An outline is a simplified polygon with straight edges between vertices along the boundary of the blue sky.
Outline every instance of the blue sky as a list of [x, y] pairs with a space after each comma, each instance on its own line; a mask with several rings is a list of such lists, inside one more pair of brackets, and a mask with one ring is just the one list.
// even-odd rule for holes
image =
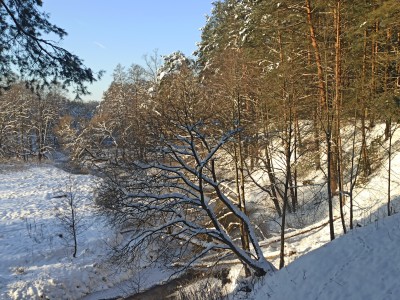
[[113, 1], [105, 0], [43, 0], [43, 10], [50, 14], [50, 21], [68, 32], [68, 36], [62, 41], [61, 45], [84, 60], [85, 64], [96, 71], [105, 69], [106, 73], [102, 80], [90, 87], [91, 95], [83, 97], [86, 99], [100, 100], [104, 91], [112, 81], [112, 73], [118, 62], [127, 68], [133, 63], [144, 65], [143, 54], [151, 55], [154, 49], [158, 49], [160, 55], [169, 54], [179, 49], [187, 55], [191, 55], [196, 48], [196, 42], [200, 41], [200, 29], [205, 23], [205, 15], [210, 13], [213, 0], [117, 0]]

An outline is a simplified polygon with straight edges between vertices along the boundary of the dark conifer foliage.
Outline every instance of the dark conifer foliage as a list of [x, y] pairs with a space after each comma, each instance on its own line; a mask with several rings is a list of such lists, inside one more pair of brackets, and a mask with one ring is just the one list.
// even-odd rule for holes
[[[0, 0], [0, 72], [2, 76], [1, 85], [3, 88], [8, 86], [15, 76], [13, 75], [16, 71], [20, 73], [24, 80], [31, 89], [39, 89], [55, 83], [61, 84], [63, 88], [73, 86], [77, 94], [86, 94], [88, 91], [85, 84], [90, 83], [96, 80], [96, 75], [90, 68], [86, 67], [81, 59], [58, 45], [56, 39], [62, 40], [67, 34], [65, 30], [53, 24], [49, 20], [49, 15], [41, 11], [42, 0]], [[102, 71], [97, 75], [101, 76]]]

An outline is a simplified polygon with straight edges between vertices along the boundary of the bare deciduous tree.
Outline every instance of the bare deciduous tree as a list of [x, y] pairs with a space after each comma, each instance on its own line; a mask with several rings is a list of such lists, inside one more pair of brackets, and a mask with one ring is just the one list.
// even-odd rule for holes
[[[234, 140], [240, 129], [229, 131], [218, 136], [210, 134], [210, 127], [215, 126], [210, 122], [198, 122], [194, 124], [181, 122], [177, 124], [173, 132], [158, 145], [161, 155], [151, 162], [137, 162], [129, 166], [131, 170], [125, 180], [109, 180], [108, 185], [100, 194], [98, 201], [112, 212], [114, 223], [126, 226], [122, 231], [127, 236], [126, 241], [116, 249], [119, 256], [125, 260], [133, 259], [132, 254], [139, 249], [152, 249], [156, 243], [162, 242], [163, 247], [157, 248], [160, 254], [167, 248], [174, 262], [180, 261], [185, 268], [196, 262], [209, 259], [212, 252], [217, 253], [219, 259], [232, 254], [255, 272], [259, 276], [271, 272], [274, 268], [264, 257], [252, 225], [247, 215], [239, 208], [237, 203], [228, 197], [222, 189], [224, 178], [219, 167], [222, 149]], [[246, 251], [240, 241], [239, 224], [243, 225], [249, 237], [251, 248]], [[227, 215], [231, 216], [231, 222], [223, 222]], [[178, 247], [171, 249], [172, 244]]]
[[80, 207], [84, 199], [79, 195], [77, 185], [70, 176], [67, 182], [63, 188], [52, 199], [57, 199], [56, 206], [56, 215], [55, 215], [63, 229], [65, 230], [66, 237], [65, 238], [68, 244], [69, 244], [72, 239], [73, 254], [74, 259], [77, 255], [78, 243], [78, 236], [82, 231], [84, 229], [83, 214], [81, 214]]

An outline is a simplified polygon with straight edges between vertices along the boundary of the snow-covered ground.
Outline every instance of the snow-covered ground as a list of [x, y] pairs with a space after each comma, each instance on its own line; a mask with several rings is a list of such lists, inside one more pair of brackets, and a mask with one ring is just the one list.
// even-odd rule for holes
[[[70, 174], [50, 164], [36, 165], [0, 164], [0, 299], [74, 299], [97, 300], [131, 294], [166, 280], [171, 275], [171, 271], [149, 267], [143, 270], [132, 268], [117, 271], [107, 263], [109, 246], [121, 238], [107, 224], [104, 218], [97, 214], [92, 198], [98, 181], [94, 176]], [[264, 279], [263, 285], [257, 287], [258, 294], [230, 294], [239, 299], [343, 299], [398, 299], [400, 287], [396, 282], [400, 275], [399, 255], [398, 246], [400, 242], [400, 215], [386, 218], [388, 162], [383, 160], [381, 166], [363, 187], [355, 190], [354, 224], [362, 225], [330, 243], [326, 209], [316, 211], [311, 219], [301, 211], [296, 215], [289, 216], [289, 223], [302, 223], [295, 218], [305, 218], [306, 227], [287, 226], [285, 258], [287, 267]], [[78, 251], [76, 259], [72, 257], [71, 241], [57, 216], [68, 192], [72, 192], [79, 205], [78, 215], [83, 217], [83, 226], [78, 237]], [[400, 212], [400, 155], [396, 153], [392, 160], [391, 200], [394, 212]], [[279, 264], [279, 236], [273, 236], [260, 242], [267, 258], [276, 266]], [[233, 289], [240, 270], [239, 264], [230, 271], [231, 286], [227, 290]], [[335, 223], [335, 231], [338, 237], [344, 233], [339, 218]], [[335, 199], [335, 218], [339, 217], [338, 205]], [[273, 229], [277, 223], [269, 222], [266, 229]], [[248, 199], [263, 198], [254, 192]], [[345, 210], [347, 225], [349, 213], [347, 202]], [[307, 190], [303, 195], [306, 201], [308, 197]], [[316, 174], [314, 178], [322, 178], [322, 174]], [[400, 136], [396, 136], [394, 141], [400, 140]]]
[[400, 299], [400, 285], [397, 281], [400, 277], [400, 253], [398, 249], [400, 242], [400, 214], [381, 219], [365, 227], [357, 228], [347, 234], [320, 248], [301, 257], [281, 270], [263, 280], [263, 285], [252, 299], [259, 300], [272, 299], [276, 300], [315, 299], [321, 300], [326, 299], [350, 299], [354, 300], [379, 299]]
[[[321, 221], [304, 228], [288, 232], [285, 250], [286, 258], [286, 267], [270, 276], [266, 276], [256, 288], [256, 295], [246, 297], [257, 300], [267, 299], [400, 299], [400, 286], [397, 281], [400, 276], [400, 252], [398, 248], [400, 241], [400, 213], [387, 218], [388, 161], [387, 156], [365, 185], [355, 190], [354, 217], [355, 228], [344, 236], [337, 201], [335, 198], [335, 231], [337, 239], [330, 243], [328, 225], [317, 227], [327, 222], [327, 216]], [[391, 184], [391, 207], [395, 213], [400, 211], [400, 155], [397, 151], [392, 157]], [[265, 247], [265, 253], [277, 267], [279, 260], [279, 241], [274, 237], [261, 242]], [[349, 225], [349, 202], [344, 209], [347, 229]], [[400, 132], [396, 131], [394, 141], [400, 140]], [[383, 132], [382, 128], [376, 132]], [[400, 146], [395, 141], [396, 147]], [[383, 148], [388, 146], [383, 144]]]
[[[162, 270], [146, 270], [147, 273], [135, 274], [136, 270], [115, 271], [107, 262], [110, 246], [118, 237], [106, 224], [105, 220], [97, 215], [93, 203], [93, 192], [98, 180], [89, 175], [72, 175], [51, 165], [0, 165], [0, 299], [104, 299], [132, 293], [136, 290], [145, 288], [169, 277], [170, 273]], [[60, 197], [70, 189], [79, 205], [78, 216], [83, 216], [82, 226], [78, 238], [78, 251], [76, 259], [72, 257], [72, 241], [56, 216], [66, 198]]]

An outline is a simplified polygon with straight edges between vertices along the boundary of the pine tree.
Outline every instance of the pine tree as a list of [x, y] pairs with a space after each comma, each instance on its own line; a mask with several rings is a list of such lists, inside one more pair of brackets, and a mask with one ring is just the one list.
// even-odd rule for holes
[[1, 87], [7, 87], [14, 78], [13, 72], [16, 70], [22, 75], [28, 86], [32, 89], [38, 89], [56, 83], [60, 83], [63, 87], [74, 86], [75, 90], [78, 94], [84, 94], [88, 92], [85, 83], [91, 83], [96, 80], [94, 72], [89, 68], [84, 65], [82, 59], [61, 47], [47, 36], [54, 35], [62, 40], [67, 35], [66, 31], [50, 22], [47, 14], [41, 11], [42, 0], [28, 0], [24, 1], [8, 0], [0, 0], [0, 17], [1, 21], [0, 30], [0, 61]]

